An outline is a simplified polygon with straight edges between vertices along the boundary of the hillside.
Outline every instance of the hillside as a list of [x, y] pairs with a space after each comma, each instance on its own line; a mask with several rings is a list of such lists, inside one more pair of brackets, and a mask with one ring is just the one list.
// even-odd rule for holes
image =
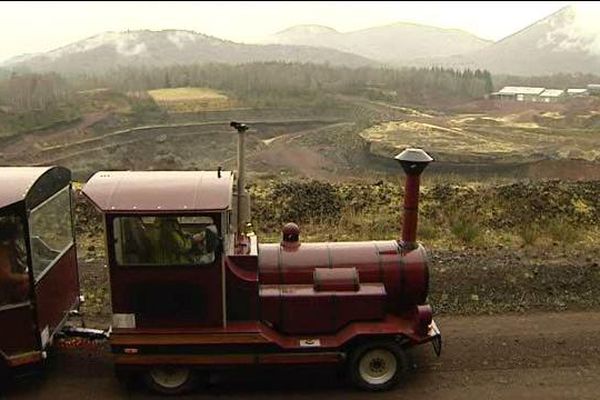
[[299, 45], [320, 46], [357, 54], [372, 59], [391, 64], [404, 64], [413, 59], [423, 57], [448, 56], [470, 52], [480, 49], [491, 43], [464, 31], [402, 22], [344, 33], [339, 32], [329, 27], [317, 25], [303, 25], [295, 26], [275, 34], [265, 40], [265, 42], [293, 45]]
[[451, 67], [485, 68], [496, 74], [501, 73], [519, 75], [543, 75], [557, 73], [597, 73], [600, 69], [600, 25], [595, 22], [594, 17], [599, 15], [598, 11], [590, 8], [586, 6], [569, 6], [487, 47], [459, 56], [416, 60], [415, 65], [440, 65]]
[[277, 45], [250, 45], [231, 42], [190, 31], [176, 30], [144, 31], [106, 32], [45, 53], [14, 57], [4, 63], [1, 67], [37, 71], [55, 71], [65, 73], [94, 72], [104, 71], [121, 66], [138, 66], [151, 67], [184, 64], [218, 62], [231, 64], [264, 61], [308, 62], [355, 67], [375, 65], [375, 62], [360, 56], [339, 51], [303, 46]]

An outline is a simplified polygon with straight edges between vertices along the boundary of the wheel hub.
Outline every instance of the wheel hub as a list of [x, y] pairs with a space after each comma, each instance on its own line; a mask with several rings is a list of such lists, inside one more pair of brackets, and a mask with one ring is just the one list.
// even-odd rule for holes
[[189, 378], [190, 372], [188, 368], [180, 367], [156, 367], [158, 368], [153, 368], [150, 372], [151, 377], [156, 384], [165, 388], [173, 389], [179, 387], [183, 385], [187, 382]]
[[376, 385], [379, 384], [384, 384], [394, 377], [397, 371], [397, 362], [393, 353], [386, 349], [374, 349], [366, 352], [362, 357], [359, 363], [359, 372], [363, 380], [370, 384]]

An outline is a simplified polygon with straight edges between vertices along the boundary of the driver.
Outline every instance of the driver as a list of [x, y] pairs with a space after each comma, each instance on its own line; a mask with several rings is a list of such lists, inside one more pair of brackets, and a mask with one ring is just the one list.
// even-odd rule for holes
[[0, 305], [5, 304], [18, 303], [26, 300], [29, 292], [29, 277], [27, 273], [27, 267], [17, 243], [19, 236], [19, 232], [17, 224], [11, 221], [0, 221]]
[[191, 253], [195, 246], [200, 240], [196, 235], [192, 236], [183, 231], [176, 217], [162, 217], [157, 219], [158, 225], [158, 231], [153, 250], [153, 259], [155, 263], [163, 265], [168, 264], [177, 265], [193, 263], [193, 259]]

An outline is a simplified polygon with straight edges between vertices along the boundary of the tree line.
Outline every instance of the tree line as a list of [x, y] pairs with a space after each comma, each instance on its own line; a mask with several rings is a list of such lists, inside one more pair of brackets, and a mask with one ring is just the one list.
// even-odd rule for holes
[[391, 99], [405, 102], [426, 100], [431, 97], [438, 96], [463, 100], [481, 97], [492, 91], [493, 86], [491, 74], [487, 71], [456, 70], [437, 68], [406, 68], [402, 69], [369, 67], [359, 68], [336, 67], [325, 65], [278, 62], [258, 62], [238, 65], [220, 64], [209, 64], [165, 67], [157, 68], [118, 68], [100, 76], [79, 76], [77, 80], [79, 85], [91, 88], [103, 85], [118, 90], [135, 91], [161, 88], [195, 86], [208, 87], [227, 92], [241, 99], [278, 99], [286, 97], [313, 98], [328, 94], [347, 94], [362, 95], [379, 88], [381, 92], [396, 92]]
[[0, 80], [0, 104], [8, 107], [15, 112], [46, 111], [57, 106], [57, 105], [70, 99], [72, 92], [72, 88], [64, 77], [56, 73], [47, 73], [41, 74], [31, 73], [23, 74], [13, 73], [7, 78]]
[[438, 68], [377, 68], [373, 67], [355, 68], [337, 67], [320, 64], [276, 62], [258, 62], [236, 65], [215, 63], [161, 67], [119, 67], [102, 74], [83, 74], [63, 76], [55, 73], [13, 73], [7, 78], [0, 80], [0, 105], [7, 105], [18, 112], [49, 108], [54, 103], [68, 100], [74, 91], [104, 87], [120, 92], [136, 92], [162, 88], [195, 86], [208, 87], [226, 92], [230, 95], [253, 105], [281, 105], [283, 99], [295, 99], [300, 102], [312, 102], [332, 94], [363, 95], [375, 99], [404, 102], [424, 103], [437, 98], [464, 100], [479, 98], [492, 91], [493, 86], [491, 74], [484, 70], [458, 70]]

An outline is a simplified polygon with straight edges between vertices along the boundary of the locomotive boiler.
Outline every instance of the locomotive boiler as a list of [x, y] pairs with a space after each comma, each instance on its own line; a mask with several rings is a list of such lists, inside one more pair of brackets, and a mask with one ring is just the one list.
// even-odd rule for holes
[[416, 240], [420, 175], [432, 158], [420, 149], [406, 149], [396, 157], [406, 173], [402, 237], [384, 241], [318, 243], [302, 243], [300, 228], [292, 222], [283, 226], [281, 243], [259, 244], [256, 235], [246, 232], [250, 206], [244, 188], [244, 137], [249, 129], [246, 125], [232, 122], [239, 135], [237, 183], [230, 171], [100, 171], [91, 177], [82, 191], [104, 215], [113, 318], [110, 342], [118, 375], [124, 377], [142, 377], [151, 388], [163, 393], [179, 393], [189, 390], [211, 371], [222, 367], [264, 365], [337, 364], [343, 367], [353, 384], [365, 390], [386, 390], [399, 382], [408, 367], [406, 352], [413, 346], [432, 342], [437, 355], [441, 350], [441, 333], [432, 318], [432, 308], [426, 304], [429, 283], [427, 251]]

